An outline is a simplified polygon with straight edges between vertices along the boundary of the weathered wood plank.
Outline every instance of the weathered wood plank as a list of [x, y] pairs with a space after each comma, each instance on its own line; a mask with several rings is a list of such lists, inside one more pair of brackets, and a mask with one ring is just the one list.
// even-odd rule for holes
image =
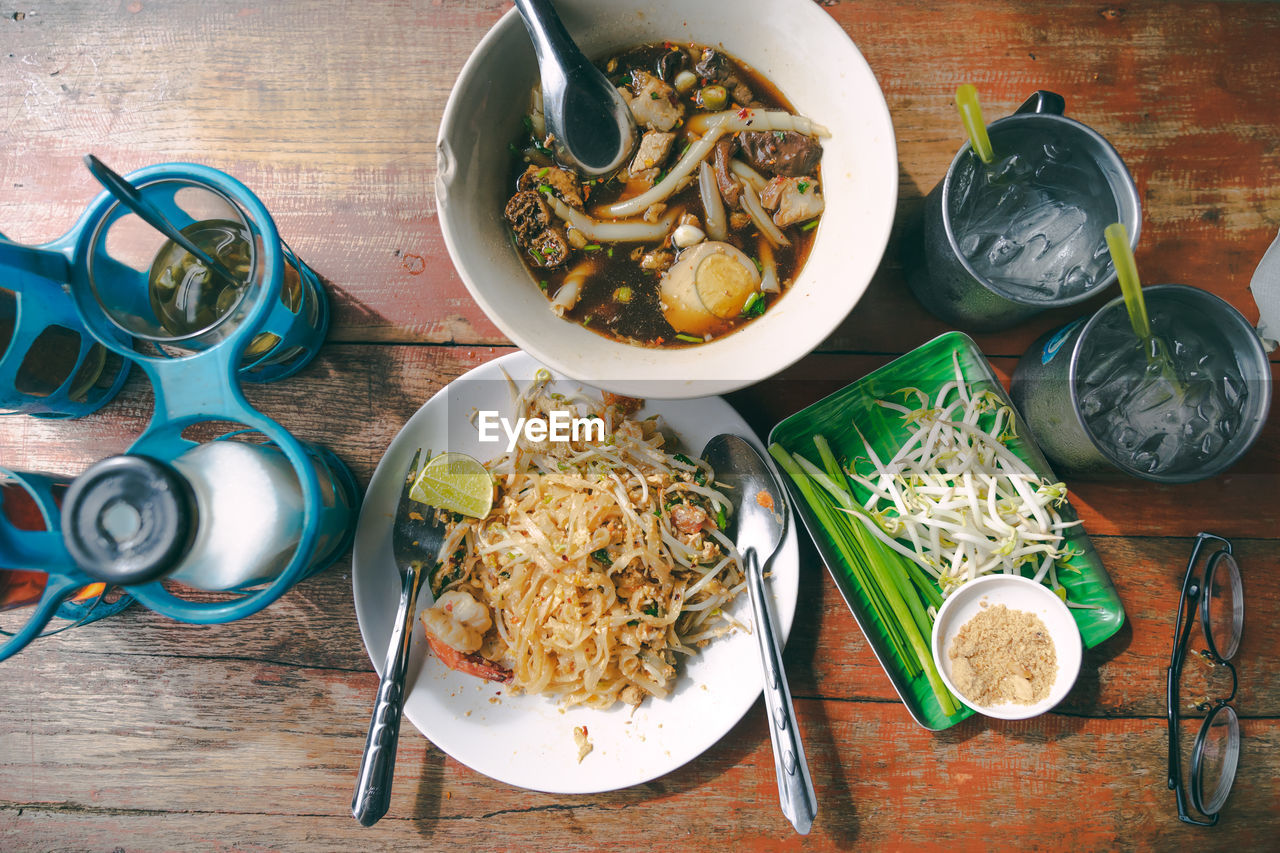
[[[218, 703], [208, 704], [208, 673], [178, 665], [155, 669], [152, 681], [190, 687], [193, 699], [156, 710], [146, 685], [120, 684], [121, 702], [137, 703], [136, 724], [122, 730], [101, 713], [68, 716], [62, 729], [11, 741], [25, 763], [0, 762], [0, 844], [8, 849], [93, 848], [127, 842], [127, 850], [241, 848], [266, 842], [273, 849], [387, 848], [409, 844], [470, 849], [649, 849], [660, 826], [663, 848], [686, 850], [742, 848], [756, 850], [893, 846], [912, 849], [978, 849], [1005, 837], [1031, 849], [1057, 848], [1067, 836], [1078, 849], [1168, 848], [1187, 839], [1165, 784], [1166, 732], [1162, 719], [1096, 721], [1052, 715], [1023, 723], [988, 723], [976, 718], [941, 736], [901, 727], [895, 708], [877, 703], [800, 701], [797, 708], [820, 800], [813, 836], [796, 837], [778, 810], [765, 719], [759, 706], [723, 740], [690, 765], [643, 786], [599, 795], [559, 796], [514, 789], [474, 774], [408, 731], [401, 748], [389, 816], [372, 829], [362, 829], [348, 816], [351, 788], [364, 732], [323, 730], [332, 704], [374, 688], [373, 680], [306, 677], [274, 691], [263, 667], [226, 667], [223, 700], [247, 701], [256, 721], [227, 728]], [[1215, 841], [1227, 835], [1246, 849], [1260, 849], [1275, 830], [1278, 795], [1266, 756], [1280, 747], [1280, 724], [1268, 718], [1243, 722], [1246, 756]], [[89, 687], [99, 686], [95, 673], [85, 672]], [[118, 772], [122, 760], [135, 772]]]
[[[226, 625], [199, 626], [176, 623], [136, 606], [121, 615], [38, 641], [12, 663], [0, 665], [13, 678], [32, 667], [47, 673], [30, 686], [46, 697], [80, 692], [83, 669], [100, 666], [103, 656], [136, 659], [140, 672], [129, 677], [144, 680], [152, 659], [174, 659], [180, 666], [252, 664], [278, 668], [291, 683], [314, 671], [337, 679], [373, 671], [360, 637], [352, 599], [349, 558], [304, 582], [266, 611]], [[1078, 684], [1058, 711], [1066, 715], [1092, 717], [1158, 717], [1165, 713], [1164, 689], [1182, 573], [1191, 547], [1188, 539], [1106, 538], [1095, 542], [1126, 608], [1126, 624], [1115, 637], [1087, 652]], [[792, 690], [797, 696], [840, 701], [898, 702], [897, 695], [808, 541], [801, 551], [801, 582], [795, 626], [785, 654]], [[1280, 635], [1267, 628], [1280, 620], [1280, 592], [1267, 580], [1280, 571], [1280, 558], [1270, 540], [1239, 540], [1235, 543], [1247, 594], [1247, 629], [1236, 662], [1240, 677], [1239, 712], [1245, 716], [1280, 716], [1280, 675], [1270, 663], [1280, 657]], [[1203, 692], [1205, 673], [1193, 667], [1187, 671], [1187, 696]], [[902, 725], [913, 726], [906, 709], [898, 707]], [[53, 717], [39, 725], [62, 725]], [[1192, 643], [1204, 647], [1198, 632]]]

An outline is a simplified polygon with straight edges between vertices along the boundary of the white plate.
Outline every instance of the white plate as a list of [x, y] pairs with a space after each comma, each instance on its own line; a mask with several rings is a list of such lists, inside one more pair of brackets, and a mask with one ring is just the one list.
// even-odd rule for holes
[[[405, 717], [444, 752], [476, 771], [508, 784], [553, 793], [594, 793], [636, 785], [676, 769], [713, 745], [741, 719], [761, 692], [759, 652], [755, 638], [739, 631], [712, 642], [681, 668], [676, 689], [666, 700], [647, 699], [634, 712], [620, 705], [611, 710], [563, 709], [549, 697], [509, 694], [505, 686], [456, 673], [426, 653], [420, 621], [415, 619], [406, 686]], [[352, 576], [356, 611], [364, 644], [376, 669], [382, 671], [401, 588], [391, 549], [391, 527], [405, 474], [416, 448], [460, 451], [484, 460], [498, 455], [506, 445], [482, 444], [468, 418], [473, 409], [497, 410], [509, 416], [512, 403], [504, 372], [523, 388], [542, 365], [520, 351], [475, 368], [435, 395], [413, 415], [392, 442], [375, 471], [366, 494], [355, 539]], [[659, 402], [640, 411], [641, 417], [657, 412], [678, 437], [685, 455], [696, 456], [711, 437], [722, 432], [739, 433], [763, 450], [747, 423], [720, 397]], [[797, 536], [792, 524], [772, 564], [771, 592], [785, 640], [793, 621], [799, 577]], [[578, 763], [573, 727], [586, 726], [594, 750]], [[752, 624], [746, 592], [734, 603], [733, 615], [745, 624]], [[583, 385], [552, 373], [560, 390], [576, 390]], [[432, 595], [424, 588], [418, 607], [429, 607]]]

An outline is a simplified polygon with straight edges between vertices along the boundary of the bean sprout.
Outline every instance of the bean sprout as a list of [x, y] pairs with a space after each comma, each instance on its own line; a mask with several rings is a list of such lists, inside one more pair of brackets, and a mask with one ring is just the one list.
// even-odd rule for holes
[[[1029, 567], [1037, 581], [1047, 580], [1062, 595], [1053, 566], [1073, 555], [1063, 532], [1081, 522], [1064, 520], [1058, 510], [1065, 502], [1066, 486], [1044, 480], [1005, 444], [1014, 434], [1014, 413], [994, 392], [973, 390], [963, 379], [957, 358], [952, 355], [957, 381], [945, 384], [932, 401], [917, 389], [902, 389], [902, 397], [919, 402], [916, 407], [880, 400], [881, 407], [898, 412], [912, 433], [890, 460], [882, 463], [865, 437], [859, 434], [873, 473], [865, 476], [850, 466], [849, 477], [871, 493], [862, 506], [866, 514], [846, 509], [889, 547], [913, 560], [937, 580], [945, 596], [968, 580], [990, 572], [1017, 574]], [[985, 415], [990, 426], [980, 426]]]

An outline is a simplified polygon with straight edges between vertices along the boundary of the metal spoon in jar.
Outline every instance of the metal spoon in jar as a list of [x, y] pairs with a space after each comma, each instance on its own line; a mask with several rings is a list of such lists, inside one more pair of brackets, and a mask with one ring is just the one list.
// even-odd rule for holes
[[701, 454], [714, 470], [716, 481], [726, 487], [725, 493], [734, 503], [729, 533], [734, 539], [743, 560], [764, 672], [764, 697], [775, 761], [775, 768], [782, 811], [801, 835], [809, 832], [817, 812], [816, 797], [799, 732], [796, 727], [794, 709], [782, 661], [779, 631], [764, 585], [762, 563], [769, 563], [783, 538], [789, 515], [784, 491], [759, 453], [745, 439], [733, 434], [719, 434], [710, 440]]
[[581, 52], [561, 22], [550, 0], [515, 0], [515, 5], [522, 17], [533, 42], [540, 70], [545, 123], [556, 161], [587, 176], [611, 174], [627, 162], [636, 148], [638, 134], [631, 111], [615, 87]]
[[140, 191], [126, 179], [108, 167], [91, 153], [84, 156], [84, 163], [95, 178], [124, 206], [196, 258], [210, 271], [231, 282], [240, 282], [239, 278], [213, 256], [204, 251], [164, 216], [157, 208], [147, 201]]

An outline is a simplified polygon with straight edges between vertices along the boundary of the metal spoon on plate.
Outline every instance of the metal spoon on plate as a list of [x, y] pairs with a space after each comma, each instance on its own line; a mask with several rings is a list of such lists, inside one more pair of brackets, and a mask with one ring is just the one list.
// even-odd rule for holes
[[816, 797], [796, 723], [792, 701], [783, 665], [777, 625], [763, 581], [763, 566], [769, 563], [783, 538], [790, 517], [784, 491], [759, 453], [746, 441], [737, 435], [719, 434], [709, 441], [701, 456], [714, 468], [716, 481], [726, 487], [724, 492], [734, 503], [730, 532], [742, 556], [764, 672], [764, 696], [774, 754], [781, 809], [800, 834], [808, 834], [817, 812]]
[[631, 111], [615, 87], [581, 52], [561, 22], [550, 0], [515, 0], [515, 5], [522, 17], [533, 42], [540, 70], [544, 116], [556, 161], [589, 177], [610, 174], [627, 162], [636, 148], [638, 134]]

